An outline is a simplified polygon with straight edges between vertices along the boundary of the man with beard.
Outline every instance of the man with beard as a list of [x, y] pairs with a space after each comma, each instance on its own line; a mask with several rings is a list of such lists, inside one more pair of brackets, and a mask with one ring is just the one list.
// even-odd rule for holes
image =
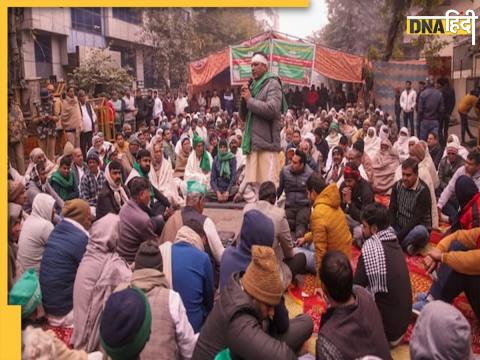
[[121, 208], [129, 199], [129, 191], [122, 183], [122, 164], [116, 160], [110, 163], [106, 166], [104, 174], [105, 176], [105, 181], [101, 190], [98, 196], [96, 212], [96, 218], [97, 220], [109, 213], [119, 214]]

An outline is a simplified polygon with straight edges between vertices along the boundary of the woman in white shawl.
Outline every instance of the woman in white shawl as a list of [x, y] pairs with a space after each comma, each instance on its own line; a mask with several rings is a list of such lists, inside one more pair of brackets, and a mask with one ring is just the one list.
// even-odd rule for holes
[[375, 127], [369, 127], [367, 131], [367, 133], [364, 139], [364, 153], [366, 153], [372, 160], [378, 152], [379, 152], [381, 143], [381, 140], [377, 135]]
[[390, 135], [390, 130], [388, 126], [386, 125], [381, 125], [379, 132], [379, 137], [382, 141], [388, 139], [389, 139]]
[[[454, 143], [457, 145], [458, 150], [458, 154], [465, 160], [467, 159], [468, 153], [469, 153], [467, 149], [461, 145], [459, 140], [458, 136], [454, 134], [450, 134], [448, 137], [447, 142], [447, 144]], [[445, 147], [445, 149], [442, 158], [446, 156], [447, 154], [447, 147]]]
[[173, 170], [170, 161], [166, 161], [163, 154], [163, 148], [162, 143], [157, 142], [152, 145], [151, 154], [151, 163], [149, 175], [149, 179], [152, 185], [164, 195], [174, 206], [183, 205], [184, 201], [179, 195], [173, 177]]
[[399, 156], [400, 163], [401, 163], [409, 157], [409, 138], [410, 136], [408, 128], [404, 127], [403, 126], [400, 130], [398, 139], [393, 146], [393, 149], [396, 150]]
[[75, 349], [82, 349], [88, 352], [98, 350], [100, 345], [100, 321], [105, 303], [118, 284], [130, 282], [131, 271], [127, 262], [114, 251], [119, 237], [119, 215], [110, 213], [94, 223], [90, 231], [91, 235], [84, 255], [78, 268], [74, 284], [73, 297], [74, 328], [72, 336], [72, 342]]
[[330, 149], [331, 149], [338, 145], [340, 140], [339, 130], [339, 126], [337, 122], [332, 121], [329, 127], [329, 134], [326, 138], [326, 140], [328, 144]]
[[419, 141], [419, 144], [422, 145], [425, 150], [425, 158], [421, 161], [424, 163], [430, 174], [433, 182], [434, 188], [437, 189], [440, 184], [440, 181], [438, 175], [437, 170], [434, 163], [428, 150], [428, 144], [424, 141]]

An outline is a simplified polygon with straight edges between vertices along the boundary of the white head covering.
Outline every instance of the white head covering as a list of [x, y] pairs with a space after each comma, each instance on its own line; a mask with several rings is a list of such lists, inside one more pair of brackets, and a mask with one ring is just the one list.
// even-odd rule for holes
[[[404, 127], [403, 126], [400, 130], [398, 138], [393, 147], [398, 152], [400, 160], [400, 162], [402, 162], [409, 157], [409, 132], [408, 128]], [[407, 135], [402, 135], [402, 133], [406, 134]]]
[[[364, 139], [364, 152], [372, 159], [380, 149], [381, 141], [381, 139], [377, 136], [375, 127], [369, 127], [367, 131], [367, 134]], [[369, 133], [373, 131], [374, 135], [370, 138]]]
[[268, 59], [264, 56], [261, 54], [257, 53], [252, 57], [251, 61], [252, 65], [254, 63], [260, 63], [264, 64], [268, 66]]
[[381, 140], [389, 139], [390, 131], [387, 125], [382, 125], [380, 128], [379, 136]]

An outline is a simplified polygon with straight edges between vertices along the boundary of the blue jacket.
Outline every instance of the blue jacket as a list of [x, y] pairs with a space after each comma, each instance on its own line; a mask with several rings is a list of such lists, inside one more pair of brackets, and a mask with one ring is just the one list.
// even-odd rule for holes
[[195, 333], [199, 332], [203, 324], [213, 307], [214, 292], [213, 269], [208, 254], [185, 242], [181, 241], [172, 245], [172, 279], [173, 289], [179, 293], [185, 306], [189, 321]]
[[40, 269], [40, 282], [43, 301], [43, 305], [47, 314], [58, 316], [63, 316], [69, 313], [73, 308], [73, 288], [77, 270], [81, 260], [85, 252], [88, 241], [88, 235], [66, 220], [62, 220], [54, 229], [49, 236], [41, 262]]
[[218, 156], [216, 156], [213, 162], [211, 173], [211, 177], [210, 181], [213, 192], [218, 190], [222, 192], [229, 191], [234, 184], [236, 177], [236, 161], [235, 156], [230, 162], [230, 169], [231, 173], [229, 178], [227, 178], [220, 176], [220, 171], [221, 165]]

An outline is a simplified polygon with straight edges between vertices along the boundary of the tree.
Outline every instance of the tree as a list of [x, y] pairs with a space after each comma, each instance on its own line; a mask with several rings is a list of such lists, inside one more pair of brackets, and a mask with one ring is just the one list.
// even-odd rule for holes
[[85, 89], [88, 93], [93, 94], [95, 90], [96, 85], [100, 84], [103, 85], [103, 91], [100, 95], [110, 94], [112, 90], [121, 90], [127, 87], [131, 87], [133, 79], [126, 68], [120, 67], [112, 58], [108, 48], [100, 48], [96, 49], [91, 49], [88, 53], [86, 58], [79, 67], [75, 68], [69, 76], [71, 80], [76, 87]]
[[174, 87], [180, 87], [186, 84], [187, 80], [189, 62], [205, 57], [211, 52], [218, 51], [229, 45], [237, 44], [263, 31], [262, 25], [254, 18], [252, 9], [233, 9], [215, 8], [186, 10], [177, 8], [162, 9], [154, 8], [145, 12], [145, 19], [143, 27], [143, 37], [146, 44], [150, 47], [148, 51], [154, 63], [156, 76], [166, 84], [167, 88]]

